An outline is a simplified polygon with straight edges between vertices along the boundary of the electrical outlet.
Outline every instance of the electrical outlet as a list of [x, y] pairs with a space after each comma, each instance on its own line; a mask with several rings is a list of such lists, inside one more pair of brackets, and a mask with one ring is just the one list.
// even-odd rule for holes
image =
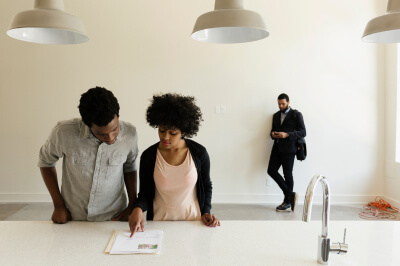
[[266, 180], [266, 186], [271, 186], [271, 178], [268, 177]]
[[220, 110], [221, 112], [221, 114], [225, 114], [226, 112], [226, 106], [221, 106]]
[[215, 108], [215, 112], [216, 114], [220, 114], [221, 112], [221, 107], [220, 106], [216, 106]]

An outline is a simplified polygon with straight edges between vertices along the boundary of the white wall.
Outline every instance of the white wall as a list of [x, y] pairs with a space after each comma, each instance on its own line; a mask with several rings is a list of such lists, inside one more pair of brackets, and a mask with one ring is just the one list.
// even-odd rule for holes
[[396, 135], [399, 134], [398, 129], [400, 129], [400, 125], [396, 125], [400, 120], [398, 116], [399, 101], [398, 89], [399, 79], [398, 81], [399, 70], [398, 66], [400, 58], [398, 54], [398, 48], [396, 44], [386, 45], [386, 60], [387, 64], [386, 75], [386, 86], [387, 90], [386, 97], [386, 135], [385, 137], [386, 141], [385, 145], [386, 149], [385, 158], [385, 194], [388, 201], [395, 206], [399, 206], [400, 202], [400, 195], [399, 191], [400, 185], [400, 163], [396, 161]]
[[[103, 86], [113, 91], [121, 104], [121, 119], [131, 122], [138, 127], [140, 151], [157, 141], [157, 132], [145, 124], [145, 110], [152, 95], [161, 92], [176, 92], [195, 96], [204, 114], [204, 122], [195, 140], [207, 146], [212, 162], [212, 178], [214, 186], [214, 202], [279, 202], [283, 199], [277, 185], [266, 186], [266, 170], [272, 143], [268, 136], [272, 121], [272, 114], [277, 111], [276, 97], [282, 92], [288, 93], [291, 98], [292, 107], [300, 110], [305, 118], [309, 156], [306, 161], [294, 163], [295, 191], [304, 194], [309, 181], [315, 173], [325, 174], [330, 182], [334, 202], [365, 202], [384, 192], [384, 95], [383, 50], [379, 46], [362, 42], [360, 38], [368, 20], [383, 12], [381, 0], [284, 0], [246, 0], [246, 8], [259, 12], [265, 19], [271, 34], [267, 39], [253, 43], [225, 45], [199, 43], [191, 40], [190, 33], [198, 16], [213, 9], [214, 0], [191, 1], [183, 0], [170, 1], [94, 0], [77, 1], [65, 0], [66, 11], [80, 17], [86, 25], [91, 40], [86, 44], [69, 46], [53, 46], [25, 43], [9, 38], [5, 33], [12, 16], [17, 12], [32, 8], [32, 0], [2, 0], [0, 4], [0, 119], [2, 126], [0, 132], [0, 201], [38, 201], [50, 199], [36, 165], [38, 151], [57, 121], [79, 116], [77, 106], [81, 94], [93, 86]], [[214, 114], [215, 105], [227, 105], [227, 115]]]

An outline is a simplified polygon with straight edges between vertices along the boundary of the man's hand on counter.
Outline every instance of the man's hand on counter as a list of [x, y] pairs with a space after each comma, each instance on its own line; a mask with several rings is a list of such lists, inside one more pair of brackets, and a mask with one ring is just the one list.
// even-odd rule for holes
[[133, 207], [131, 206], [129, 206], [125, 209], [119, 214], [110, 220], [115, 221], [128, 221], [129, 219], [129, 217], [133, 210]]
[[55, 207], [54, 211], [51, 218], [54, 223], [58, 224], [62, 224], [67, 223], [67, 222], [72, 220], [70, 212], [66, 207], [62, 206], [63, 207]]

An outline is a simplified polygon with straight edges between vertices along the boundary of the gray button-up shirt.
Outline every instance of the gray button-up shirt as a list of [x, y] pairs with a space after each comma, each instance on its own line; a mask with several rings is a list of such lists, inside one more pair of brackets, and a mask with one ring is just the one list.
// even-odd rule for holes
[[109, 220], [127, 207], [127, 196], [125, 191], [124, 174], [137, 170], [136, 160], [138, 155], [136, 128], [129, 123], [119, 121], [120, 130], [116, 142], [111, 145], [100, 142], [91, 132], [80, 118], [59, 122], [53, 130], [45, 144], [40, 148], [38, 167], [54, 167], [59, 159], [63, 157], [62, 180], [61, 193], [70, 212], [73, 220], [101, 221]]
[[290, 106], [283, 114], [281, 111], [281, 126], [283, 122], [286, 117], [288, 112], [290, 111]]

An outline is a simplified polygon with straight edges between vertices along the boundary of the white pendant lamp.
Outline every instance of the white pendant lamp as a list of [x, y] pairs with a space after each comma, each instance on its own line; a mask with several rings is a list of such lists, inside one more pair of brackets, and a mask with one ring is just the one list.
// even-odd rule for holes
[[85, 27], [80, 19], [74, 16], [64, 12], [64, 5], [63, 0], [35, 0], [33, 10], [24, 11], [16, 14], [12, 20], [7, 33], [10, 37], [24, 41], [45, 44], [76, 44], [85, 42], [89, 39], [86, 33]]
[[201, 15], [197, 20], [191, 36], [194, 40], [212, 43], [239, 43], [255, 41], [268, 37], [269, 33], [266, 28], [265, 24], [260, 14], [244, 9], [244, 0], [215, 0], [215, 10]]
[[377, 17], [369, 21], [365, 29], [362, 39], [363, 41], [375, 43], [400, 43], [400, 0], [388, 0], [387, 10], [387, 14]]

